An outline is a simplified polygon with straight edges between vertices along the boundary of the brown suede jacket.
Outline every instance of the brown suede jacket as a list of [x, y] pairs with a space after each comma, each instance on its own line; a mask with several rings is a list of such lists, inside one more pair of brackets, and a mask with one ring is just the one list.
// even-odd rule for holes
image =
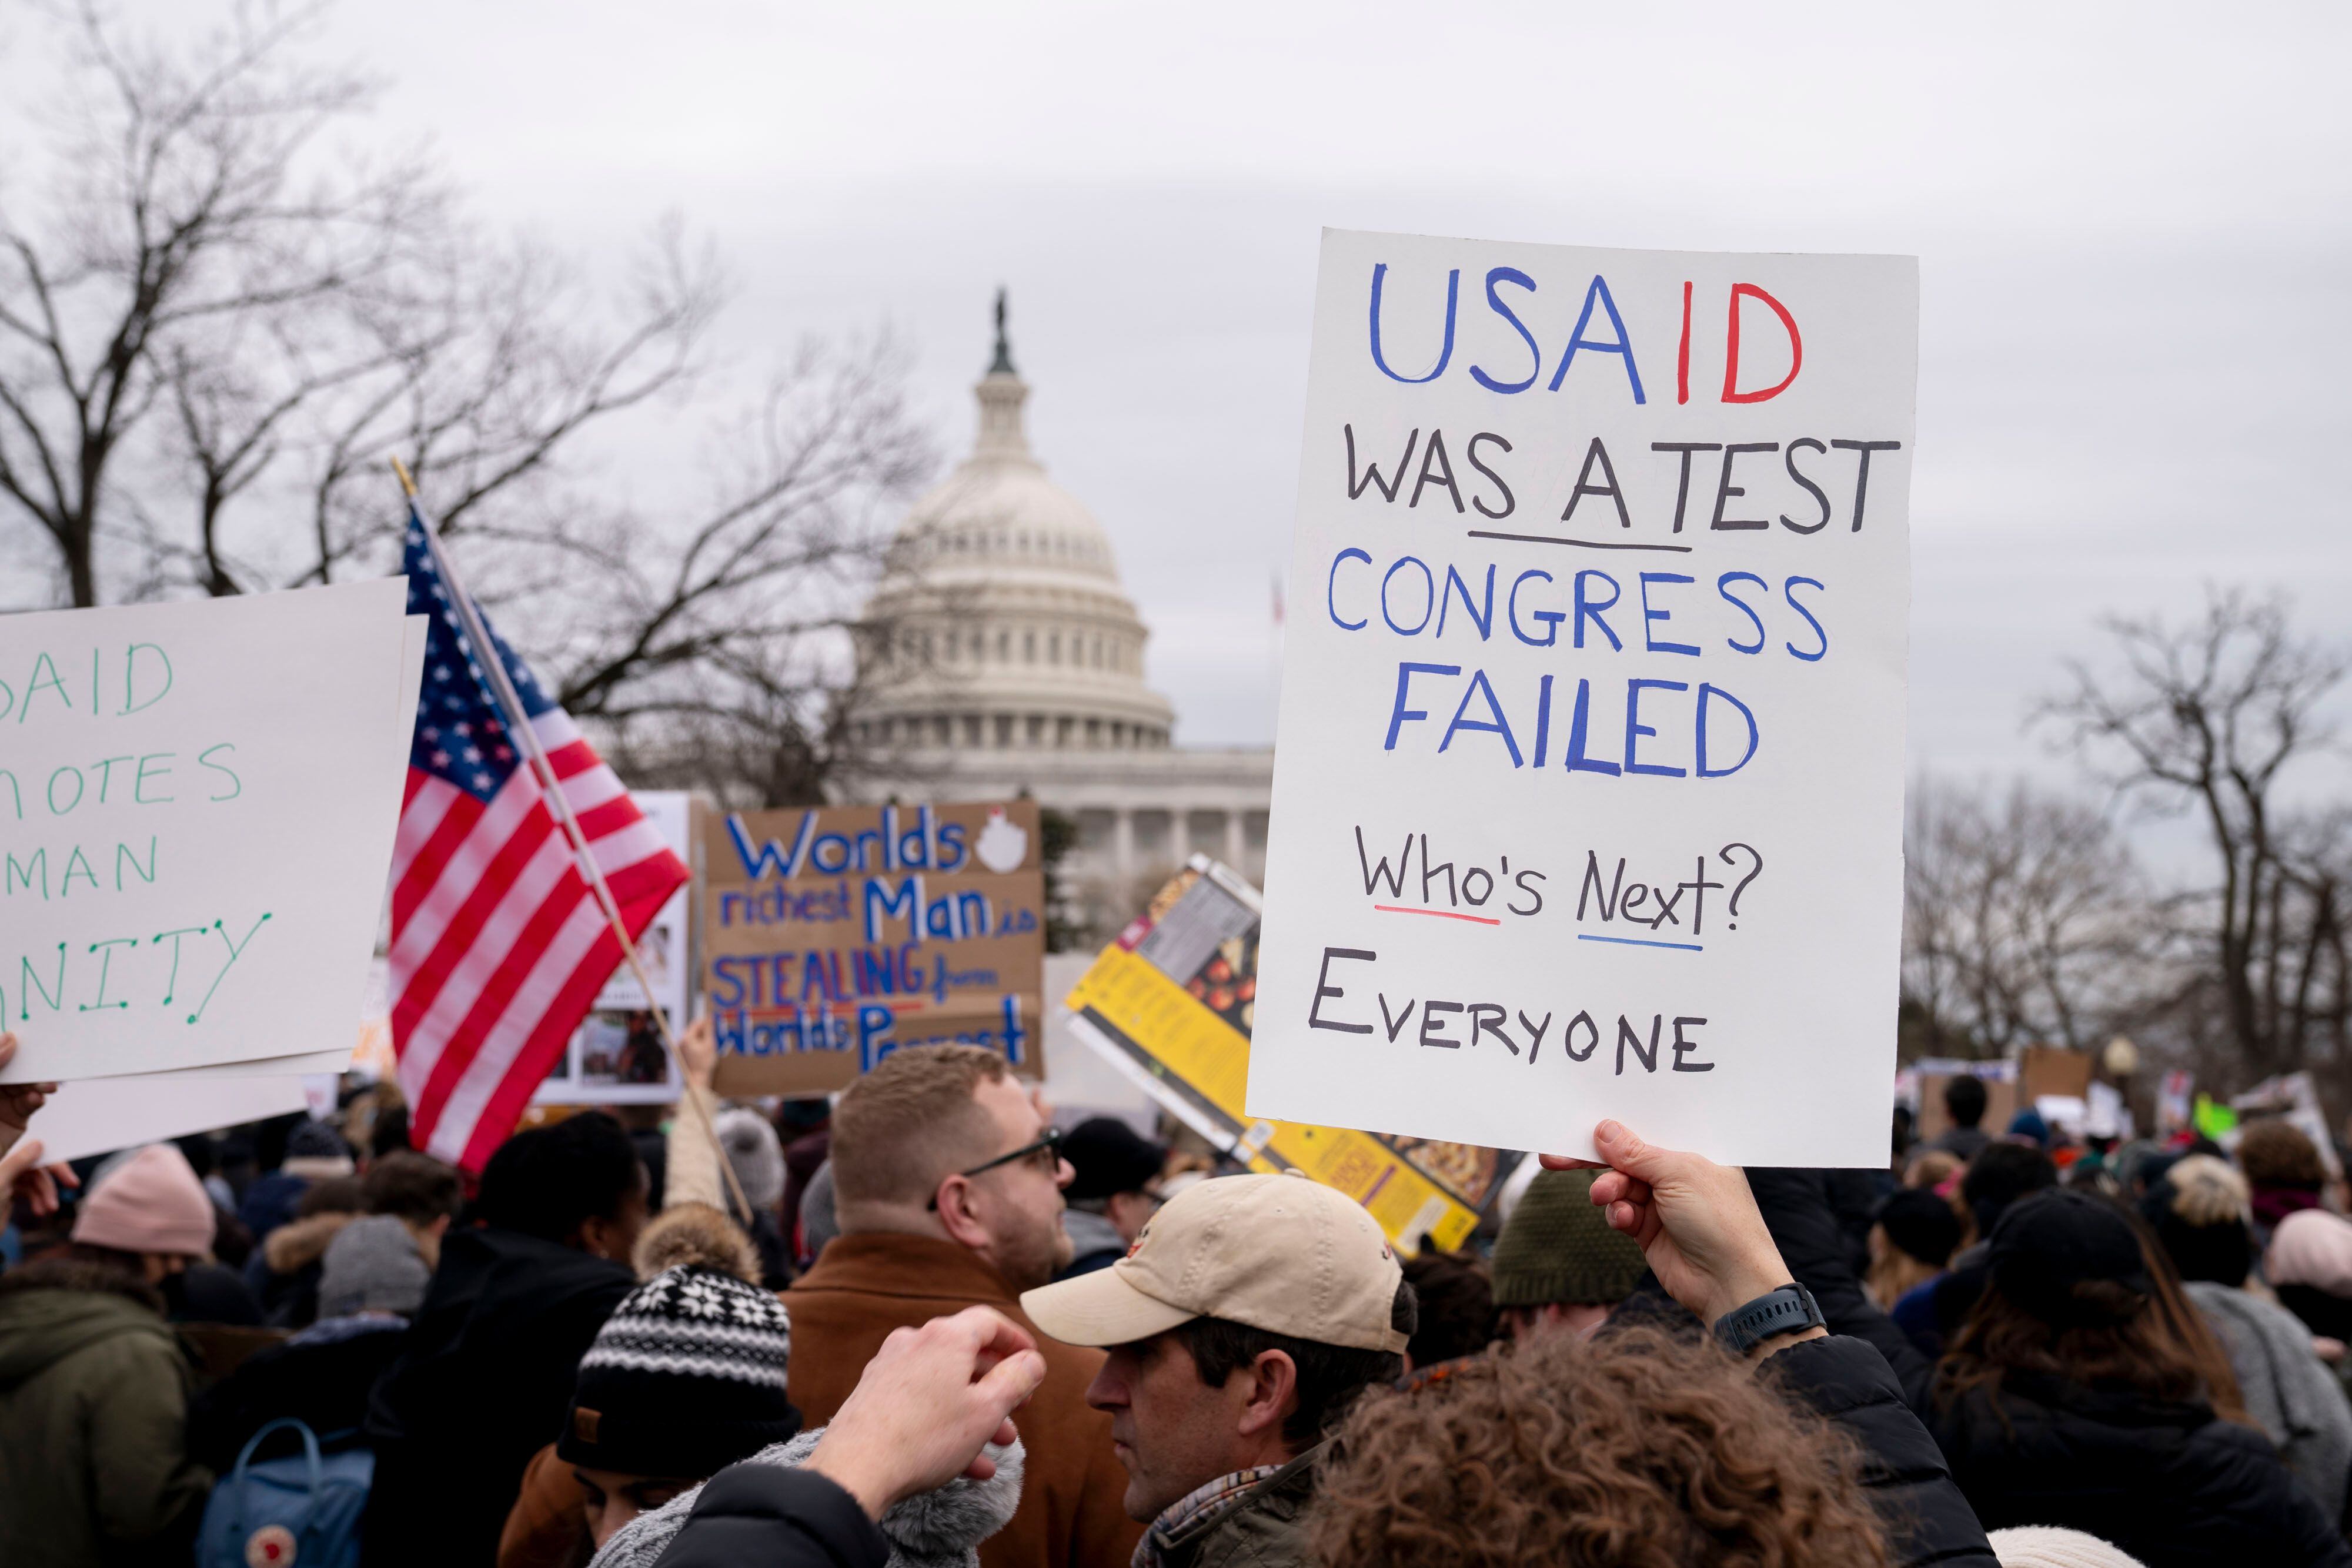
[[1066, 1345], [1044, 1336], [1020, 1310], [1014, 1291], [988, 1265], [949, 1240], [908, 1235], [872, 1233], [843, 1236], [828, 1245], [815, 1265], [782, 1293], [793, 1324], [788, 1392], [810, 1427], [829, 1422], [889, 1333], [977, 1304], [995, 1309], [1035, 1336], [1047, 1364], [1045, 1381], [1014, 1418], [1028, 1453], [1023, 1499], [1009, 1525], [978, 1548], [982, 1568], [1125, 1568], [1142, 1531], [1121, 1506], [1128, 1478], [1114, 1454], [1108, 1416], [1087, 1407], [1084, 1394], [1104, 1358], [1099, 1351]]

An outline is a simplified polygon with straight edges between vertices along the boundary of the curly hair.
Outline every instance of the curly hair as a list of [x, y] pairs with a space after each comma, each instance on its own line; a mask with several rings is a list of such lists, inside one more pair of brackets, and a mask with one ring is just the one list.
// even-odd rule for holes
[[1878, 1568], [1889, 1562], [1883, 1530], [1860, 1485], [1858, 1455], [1841, 1436], [1759, 1383], [1751, 1370], [1710, 1343], [1687, 1344], [1644, 1327], [1589, 1341], [1552, 1334], [1453, 1364], [1409, 1391], [1368, 1395], [1343, 1423], [1319, 1476], [1310, 1529], [1315, 1561], [1395, 1568], [1511, 1568], [1528, 1563], [1574, 1563], [1597, 1568], [1668, 1568], [1687, 1563]]

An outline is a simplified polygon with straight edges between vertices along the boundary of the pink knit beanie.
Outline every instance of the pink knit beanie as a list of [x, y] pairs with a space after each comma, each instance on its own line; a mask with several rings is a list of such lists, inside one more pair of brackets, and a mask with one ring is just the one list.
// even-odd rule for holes
[[184, 1156], [173, 1145], [147, 1145], [109, 1175], [79, 1206], [71, 1234], [72, 1240], [131, 1252], [208, 1256], [216, 1232], [214, 1205]]

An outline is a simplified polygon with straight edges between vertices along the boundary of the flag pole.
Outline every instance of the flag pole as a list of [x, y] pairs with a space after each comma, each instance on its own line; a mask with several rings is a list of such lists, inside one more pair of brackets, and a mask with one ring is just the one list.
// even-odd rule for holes
[[[655, 1019], [670, 1059], [683, 1066], [677, 1038], [665, 1010], [656, 1001], [649, 977], [615, 900], [556, 776], [551, 759], [529, 718], [469, 594], [463, 588], [405, 464], [395, 455], [391, 462], [421, 528], [437, 573], [447, 590], [509, 730], [522, 747], [544, 797], [562, 826], [576, 862], [592, 890]], [[749, 1225], [755, 1216], [718, 1135], [712, 1113], [688, 1082], [683, 1094], [709, 1141], [728, 1190]]]

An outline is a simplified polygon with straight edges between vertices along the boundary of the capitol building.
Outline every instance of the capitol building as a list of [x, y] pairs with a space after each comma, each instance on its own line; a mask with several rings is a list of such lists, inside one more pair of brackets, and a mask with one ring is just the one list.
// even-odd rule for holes
[[1054, 482], [1029, 445], [1023, 417], [1029, 389], [1013, 365], [1000, 295], [994, 358], [976, 388], [980, 424], [971, 455], [912, 507], [891, 544], [885, 573], [864, 613], [853, 738], [877, 766], [856, 792], [869, 800], [919, 791], [938, 800], [1030, 796], [1075, 822], [1077, 844], [1064, 866], [1070, 909], [1097, 940], [1112, 936], [1191, 852], [1208, 852], [1257, 882], [1263, 871], [1273, 752], [1179, 746], [1173, 708], [1146, 680], [1147, 628], [1122, 586], [1109, 536], [1079, 499]]

